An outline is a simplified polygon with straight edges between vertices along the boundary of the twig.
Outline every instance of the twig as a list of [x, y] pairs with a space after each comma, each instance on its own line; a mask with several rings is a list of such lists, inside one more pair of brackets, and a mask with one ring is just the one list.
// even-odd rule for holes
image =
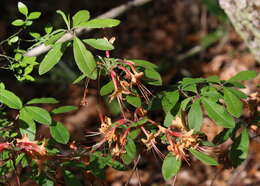
[[[131, 8], [141, 6], [147, 3], [153, 1], [151, 0], [132, 0], [134, 1], [130, 1], [124, 4], [114, 8], [103, 14], [95, 18], [114, 18], [122, 14]], [[41, 45], [35, 47], [31, 49], [24, 54], [26, 56], [38, 56], [48, 51], [52, 48], [50, 45], [46, 46], [45, 44], [41, 44]], [[56, 42], [65, 42], [73, 39], [73, 33], [69, 32], [65, 34]], [[80, 35], [88, 32], [92, 29], [82, 28], [78, 28], [74, 30], [76, 34], [76, 35]]]
[[128, 186], [132, 177], [134, 173], [137, 169], [137, 166], [141, 158], [140, 154], [137, 159], [134, 163], [134, 166], [131, 173], [129, 178], [126, 184], [124, 185], [127, 186]]
[[[236, 168], [228, 181], [228, 185], [233, 186], [234, 184], [235, 186], [238, 181], [239, 183], [239, 175], [240, 175], [243, 170], [244, 172], [244, 170], [248, 164], [251, 158], [251, 154], [250, 153], [245, 161], [244, 159], [244, 161], [237, 169]], [[244, 178], [240, 176], [240, 179], [242, 179]]]

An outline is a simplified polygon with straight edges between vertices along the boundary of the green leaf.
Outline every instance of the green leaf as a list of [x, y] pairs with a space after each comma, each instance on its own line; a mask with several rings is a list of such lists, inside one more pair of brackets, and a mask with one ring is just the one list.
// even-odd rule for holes
[[237, 74], [233, 77], [228, 80], [229, 81], [238, 81], [249, 80], [256, 77], [258, 73], [257, 72], [252, 70], [247, 70], [249, 71], [242, 71]]
[[59, 114], [73, 111], [79, 108], [75, 106], [62, 106], [57, 108], [56, 108], [52, 110], [52, 113], [55, 114]]
[[41, 36], [39, 33], [33, 32], [29, 32], [29, 35], [36, 39], [39, 39]]
[[26, 112], [26, 110], [25, 109], [21, 109], [19, 115], [19, 127], [20, 131], [23, 136], [26, 135], [27, 135], [30, 140], [35, 140], [36, 130], [36, 125], [34, 121], [32, 119], [30, 113]]
[[236, 128], [232, 128], [228, 129], [225, 129], [215, 136], [213, 140], [213, 143], [217, 145], [221, 144], [228, 140], [232, 135], [234, 133], [234, 129]]
[[52, 45], [53, 44], [61, 38], [64, 34], [64, 32], [59, 32], [61, 33], [58, 33], [54, 35], [53, 35], [49, 38], [47, 40], [44, 44], [47, 45]]
[[185, 99], [181, 102], [181, 109], [184, 111], [186, 111], [187, 107], [189, 103], [192, 99], [192, 97], [189, 97]]
[[247, 159], [246, 158], [248, 154], [249, 148], [250, 139], [249, 141], [249, 134], [248, 129], [243, 129], [242, 133], [241, 131], [240, 143], [237, 149], [242, 151], [244, 153], [239, 156], [239, 157], [243, 159]]
[[165, 116], [164, 123], [162, 124], [166, 127], [170, 127], [172, 125], [172, 121], [173, 121], [175, 117], [173, 116], [171, 112], [167, 112]]
[[215, 31], [210, 33], [203, 37], [201, 40], [200, 46], [204, 49], [208, 48], [209, 46], [213, 44], [219, 40], [223, 37], [224, 33], [222, 30], [217, 30]]
[[194, 129], [196, 131], [200, 131], [203, 119], [203, 113], [200, 105], [200, 101], [199, 99], [197, 100], [192, 104], [190, 109], [188, 113], [188, 121], [189, 129]]
[[226, 85], [230, 85], [230, 84], [235, 87], [242, 89], [242, 88], [246, 88], [243, 84], [237, 81], [226, 81], [225, 83]]
[[172, 110], [177, 103], [179, 99], [179, 93], [176, 89], [176, 91], [166, 92], [167, 91], [163, 92], [164, 95], [162, 99], [162, 106], [165, 113], [166, 113]]
[[46, 54], [43, 60], [40, 64], [39, 69], [39, 74], [42, 75], [46, 73], [54, 67], [60, 60], [60, 59], [64, 53], [66, 48], [66, 44], [64, 43], [56, 43], [53, 48]]
[[136, 66], [141, 66], [139, 67], [147, 68], [158, 69], [158, 66], [148, 61], [144, 60], [135, 59], [132, 59], [128, 61], [133, 61], [134, 62]]
[[127, 141], [127, 143], [125, 147], [126, 152], [127, 153], [123, 155], [122, 158], [125, 164], [129, 164], [135, 159], [137, 151], [136, 153], [136, 146], [134, 142], [131, 138], [128, 138]]
[[44, 29], [46, 34], [50, 34], [52, 32], [53, 28], [51, 25], [46, 25]]
[[180, 169], [181, 165], [181, 160], [178, 159], [170, 153], [165, 157], [165, 158], [162, 165], [162, 174], [165, 180], [169, 180], [170, 179], [178, 173]]
[[217, 160], [216, 160], [213, 158], [201, 152], [191, 148], [190, 147], [189, 152], [199, 160], [204, 163], [208, 165], [210, 165], [217, 166], [218, 164]]
[[207, 77], [206, 80], [207, 82], [212, 83], [216, 83], [220, 84], [221, 82], [218, 76], [209, 76], [211, 77]]
[[18, 2], [18, 8], [19, 12], [26, 16], [28, 15], [28, 9], [26, 5], [21, 2]]
[[225, 89], [227, 89], [237, 96], [237, 97], [241, 99], [245, 99], [249, 97], [243, 92], [234, 88], [225, 87], [227, 88]]
[[0, 89], [5, 89], [5, 84], [0, 81]]
[[49, 179], [46, 177], [42, 177], [44, 176], [40, 177], [39, 181], [39, 185], [44, 186], [54, 186], [54, 182], [50, 179]]
[[197, 85], [195, 84], [188, 84], [184, 86], [183, 86], [182, 90], [185, 91], [193, 92], [193, 93], [197, 94], [198, 93], [197, 89]]
[[230, 158], [233, 166], [236, 167], [239, 165], [247, 158], [250, 144], [248, 130], [244, 128], [240, 135], [236, 138], [234, 139], [234, 143], [232, 145], [230, 152]]
[[10, 108], [15, 109], [21, 109], [23, 106], [22, 102], [19, 97], [18, 97], [13, 93], [12, 92], [5, 89], [0, 89], [0, 102], [1, 102]]
[[97, 72], [96, 63], [94, 58], [92, 54], [87, 50], [82, 42], [79, 38], [75, 37], [74, 36], [73, 47], [74, 57], [77, 65], [81, 72], [86, 75], [90, 78], [92, 79], [96, 79], [97, 77]]
[[11, 24], [15, 26], [21, 26], [25, 24], [24, 20], [19, 19], [15, 19], [17, 20], [14, 20]]
[[120, 171], [124, 171], [127, 170], [126, 166], [122, 163], [116, 160], [111, 158], [107, 163], [107, 165], [115, 169]]
[[45, 98], [36, 98], [32, 99], [25, 104], [55, 104], [60, 102], [56, 99], [51, 97], [47, 97]]
[[41, 16], [41, 12], [31, 12], [28, 17], [28, 19], [32, 20], [37, 19]]
[[206, 97], [214, 101], [215, 102], [216, 102], [220, 99], [223, 98], [222, 94], [220, 94], [216, 88], [211, 86], [203, 86], [205, 87], [201, 88], [200, 92], [202, 96]]
[[148, 84], [158, 86], [162, 85], [162, 81], [161, 76], [158, 72], [153, 69], [149, 68], [150, 69], [146, 68], [144, 72], [144, 77], [145, 75], [146, 80], [145, 80]]
[[235, 95], [227, 88], [224, 87], [223, 89], [224, 91], [224, 100], [227, 107], [227, 111], [232, 115], [237, 118], [241, 116], [243, 109], [243, 105], [239, 98]]
[[127, 96], [126, 99], [127, 102], [133, 106], [139, 108], [137, 107], [141, 107], [141, 101], [140, 97], [131, 96]]
[[8, 44], [11, 45], [12, 43], [16, 43], [19, 39], [19, 37], [17, 36], [15, 36], [13, 37], [8, 40]]
[[131, 131], [128, 135], [128, 137], [134, 140], [135, 139], [140, 135], [141, 131], [141, 130], [142, 129], [139, 128], [135, 129], [131, 130]]
[[65, 181], [65, 185], [68, 186], [82, 186], [81, 181], [80, 183], [79, 178], [76, 177], [72, 172], [68, 170], [64, 170], [63, 173]]
[[136, 127], [140, 126], [144, 124], [149, 120], [145, 117], [145, 118], [139, 120], [131, 124], [130, 128]]
[[30, 113], [31, 118], [36, 121], [42, 124], [51, 125], [52, 121], [51, 117], [48, 111], [42, 108], [34, 106], [26, 106], [23, 108], [27, 111], [26, 112]]
[[68, 19], [63, 11], [59, 10], [57, 10], [56, 13], [61, 15], [66, 25], [68, 30], [70, 30], [70, 24]]
[[63, 144], [67, 144], [70, 138], [70, 135], [68, 130], [62, 123], [58, 122], [54, 122], [51, 126], [50, 124], [50, 131], [51, 135], [55, 141], [57, 141], [59, 143]]
[[28, 19], [25, 23], [26, 26], [31, 26], [33, 23], [33, 21], [29, 20]]
[[83, 80], [83, 79], [87, 77], [85, 76], [87, 75], [83, 74], [81, 75], [72, 82], [72, 84], [76, 84]]
[[74, 27], [80, 24], [80, 23], [88, 21], [90, 17], [90, 15], [89, 11], [85, 10], [81, 10], [79, 11], [72, 17], [73, 23], [73, 27]]
[[82, 23], [79, 25], [80, 27], [95, 28], [107, 28], [114, 27], [120, 24], [120, 21], [115, 19], [95, 19], [91, 20], [87, 22]]
[[217, 123], [215, 124], [217, 124], [226, 128], [231, 128], [235, 127], [235, 122], [233, 118], [228, 113], [224, 107], [216, 103], [210, 99], [203, 97], [202, 102], [207, 112], [209, 117]]
[[206, 81], [204, 78], [183, 78], [183, 80], [181, 82], [182, 85], [188, 85], [202, 83]]
[[106, 39], [86, 39], [82, 41], [96, 49], [101, 50], [105, 50], [103, 51], [109, 50], [113, 50], [114, 48], [114, 46]]
[[100, 90], [100, 95], [103, 96], [110, 94], [112, 91], [113, 93], [114, 87], [114, 85], [112, 80], [110, 81], [106, 84], [103, 86], [102, 87]]

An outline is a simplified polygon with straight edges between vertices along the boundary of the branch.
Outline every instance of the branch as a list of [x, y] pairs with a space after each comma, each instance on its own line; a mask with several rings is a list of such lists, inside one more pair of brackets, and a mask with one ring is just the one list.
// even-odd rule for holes
[[[153, 1], [151, 0], [132, 0], [124, 4], [114, 8], [103, 14], [95, 18], [114, 18], [122, 14], [133, 7], [136, 7], [141, 6], [147, 3]], [[35, 47], [27, 51], [24, 55], [27, 56], [38, 56], [48, 51], [52, 48], [50, 45], [46, 46], [45, 44], [41, 44], [41, 45]], [[64, 42], [69, 41], [73, 39], [73, 33], [67, 32], [69, 33], [64, 34], [57, 42]], [[75, 31], [76, 35], [81, 35], [81, 34], [89, 32], [91, 29], [83, 28], [76, 28]]]
[[260, 64], [260, 10], [259, 12], [260, 6], [260, 0], [219, 0], [219, 3], [226, 13], [231, 21], [235, 29], [245, 42], [247, 46]]

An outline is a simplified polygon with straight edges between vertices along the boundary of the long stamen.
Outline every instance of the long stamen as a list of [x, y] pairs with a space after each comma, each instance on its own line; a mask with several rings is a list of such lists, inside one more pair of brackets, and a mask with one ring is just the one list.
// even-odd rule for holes
[[150, 101], [150, 99], [148, 95], [146, 90], [144, 88], [140, 82], [138, 82], [137, 85], [140, 91], [146, 102], [147, 103], [151, 102]]

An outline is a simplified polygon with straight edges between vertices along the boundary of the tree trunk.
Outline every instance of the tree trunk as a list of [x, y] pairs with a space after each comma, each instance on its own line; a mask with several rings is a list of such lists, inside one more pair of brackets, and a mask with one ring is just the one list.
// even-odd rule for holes
[[250, 50], [255, 56], [257, 61], [260, 63], [260, 0], [219, 0], [219, 4], [224, 10], [228, 16], [236, 30], [240, 35], [243, 39]]

